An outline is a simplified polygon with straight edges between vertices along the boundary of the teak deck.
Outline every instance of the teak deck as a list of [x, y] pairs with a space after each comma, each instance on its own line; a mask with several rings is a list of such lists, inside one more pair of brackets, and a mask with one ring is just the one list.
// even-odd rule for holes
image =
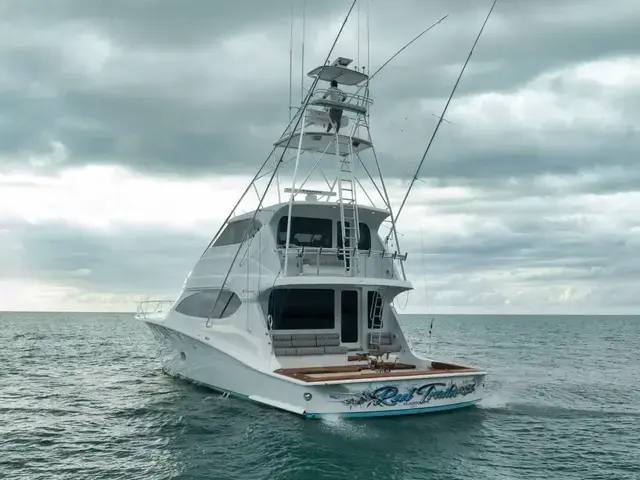
[[307, 382], [314, 382], [357, 379], [366, 378], [389, 378], [403, 376], [431, 375], [449, 373], [476, 372], [477, 370], [473, 368], [457, 365], [438, 362], [432, 363], [433, 368], [427, 369], [416, 369], [416, 365], [405, 364], [399, 363], [394, 365], [391, 371], [384, 372], [372, 370], [368, 364], [320, 367], [286, 368], [275, 370], [275, 373], [288, 376]]

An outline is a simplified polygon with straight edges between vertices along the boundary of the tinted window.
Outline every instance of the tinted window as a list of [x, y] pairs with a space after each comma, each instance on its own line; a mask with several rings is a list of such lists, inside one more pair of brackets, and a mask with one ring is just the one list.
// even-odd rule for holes
[[[332, 220], [302, 217], [292, 217], [291, 222], [291, 226], [290, 245], [299, 246], [319, 247], [332, 248]], [[280, 219], [278, 226], [278, 245], [286, 245], [287, 220], [289, 218], [285, 216]]]
[[[361, 222], [359, 225], [359, 235], [358, 250], [369, 250], [371, 247], [371, 237], [370, 230], [367, 224]], [[342, 225], [339, 220], [337, 223], [337, 235], [338, 247], [342, 247]], [[349, 226], [349, 222], [344, 222], [347, 227]]]
[[341, 341], [344, 343], [354, 343], [358, 341], [359, 320], [358, 309], [358, 292], [354, 290], [346, 290], [341, 292]]
[[178, 305], [175, 310], [180, 313], [193, 317], [208, 318], [211, 312], [210, 318], [224, 318], [229, 316], [236, 312], [242, 303], [238, 296], [234, 293], [226, 290], [222, 291], [213, 311], [211, 310], [216, 300], [219, 290], [204, 290], [193, 294], [183, 299]]
[[214, 247], [223, 246], [241, 243], [245, 235], [245, 232], [249, 229], [246, 239], [249, 239], [254, 236], [257, 231], [262, 227], [258, 220], [253, 220], [253, 224], [251, 219], [245, 219], [243, 220], [235, 221], [228, 224], [213, 245]]
[[271, 292], [269, 303], [269, 313], [272, 317], [272, 329], [276, 330], [303, 329], [333, 329], [335, 325], [335, 298], [334, 291], [329, 289], [278, 289]]

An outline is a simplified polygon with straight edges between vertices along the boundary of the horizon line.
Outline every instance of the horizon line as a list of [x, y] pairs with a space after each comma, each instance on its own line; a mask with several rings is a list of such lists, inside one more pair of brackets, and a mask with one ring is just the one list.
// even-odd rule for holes
[[[496, 312], [460, 313], [451, 312], [447, 313], [441, 312], [396, 312], [402, 316], [410, 315], [433, 316], [446, 316], [450, 315], [461, 316], [640, 316], [640, 312], [636, 313], [616, 313], [612, 312], [606, 313], [578, 313], [556, 312], [543, 312], [537, 313], [533, 312], [503, 313]], [[64, 313], [75, 314], [128, 314], [135, 315], [137, 311], [99, 311], [63, 310], [0, 310], [0, 314], [6, 313], [11, 314], [23, 313], [36, 314], [60, 314]]]

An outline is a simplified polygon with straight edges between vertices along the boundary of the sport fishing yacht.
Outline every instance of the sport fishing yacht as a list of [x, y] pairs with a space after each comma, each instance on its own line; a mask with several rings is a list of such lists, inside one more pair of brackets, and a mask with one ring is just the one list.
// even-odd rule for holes
[[[138, 306], [137, 317], [148, 325], [165, 347], [163, 361], [165, 372], [231, 395], [312, 418], [330, 415], [361, 417], [413, 414], [471, 407], [483, 397], [485, 371], [417, 356], [406, 339], [393, 303], [398, 295], [413, 288], [405, 273], [406, 254], [400, 251], [393, 213], [369, 128], [369, 110], [373, 103], [369, 93], [369, 78], [363, 69], [351, 67], [352, 60], [340, 57], [308, 72], [314, 83], [265, 162], [186, 279], [180, 296], [173, 302], [147, 301]], [[239, 204], [250, 197], [259, 203], [253, 209], [238, 214]], [[281, 190], [279, 185], [287, 178], [292, 186]], [[302, 178], [303, 167], [309, 172]]]

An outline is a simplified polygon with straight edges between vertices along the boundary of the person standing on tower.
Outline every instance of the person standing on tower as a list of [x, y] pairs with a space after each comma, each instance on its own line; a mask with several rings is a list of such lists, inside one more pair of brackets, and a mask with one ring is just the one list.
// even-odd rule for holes
[[[345, 101], [346, 97], [342, 91], [338, 88], [338, 84], [336, 80], [332, 80], [330, 86], [327, 90], [323, 96], [324, 100], [328, 95], [330, 100], [337, 103], [341, 103]], [[329, 114], [330, 121], [328, 125], [327, 131], [328, 133], [333, 125], [336, 129], [336, 133], [338, 133], [341, 125], [341, 119], [343, 111], [341, 108], [330, 107]]]

